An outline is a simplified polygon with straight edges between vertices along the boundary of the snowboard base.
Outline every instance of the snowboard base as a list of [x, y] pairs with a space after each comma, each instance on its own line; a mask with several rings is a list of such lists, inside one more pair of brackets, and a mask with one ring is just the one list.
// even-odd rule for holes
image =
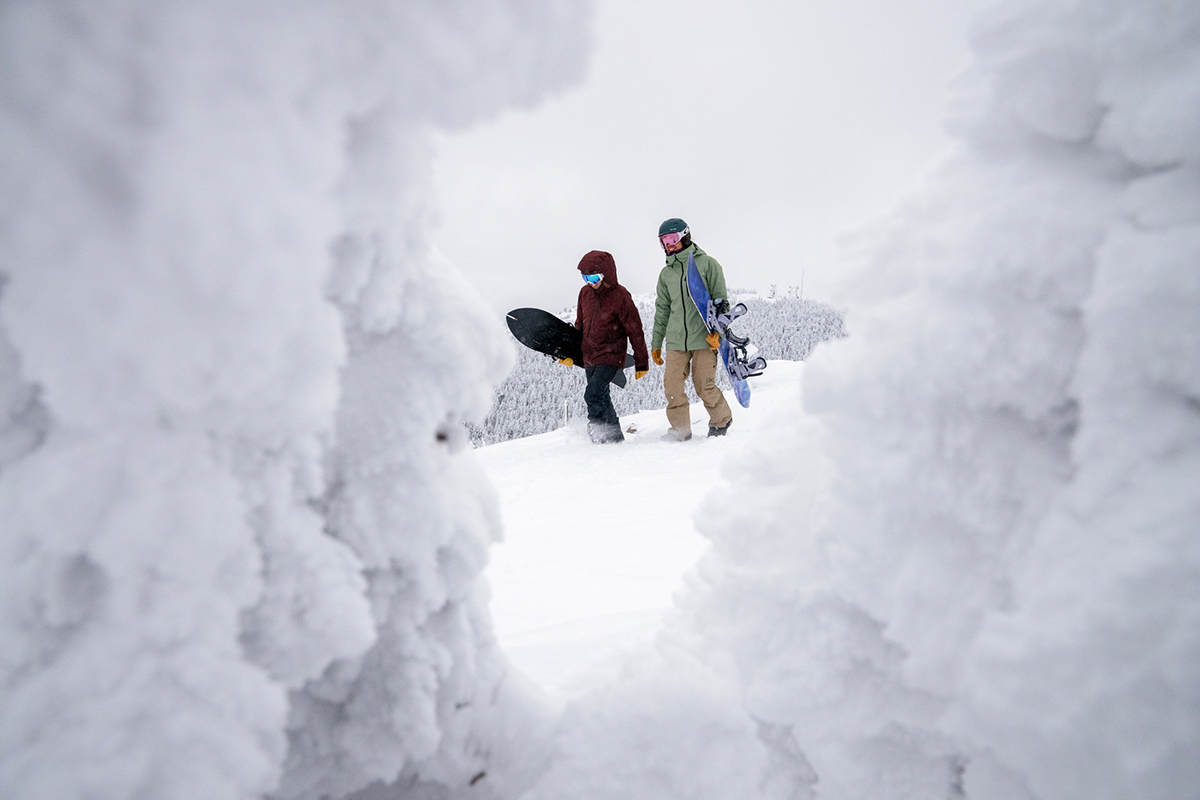
[[[535, 308], [518, 308], [507, 313], [506, 319], [509, 330], [520, 343], [533, 350], [560, 360], [570, 358], [575, 366], [583, 368], [582, 333], [572, 325], [547, 311]], [[623, 388], [628, 381], [624, 370], [617, 370], [611, 383]], [[633, 354], [627, 354], [625, 368], [633, 366], [635, 362]]]

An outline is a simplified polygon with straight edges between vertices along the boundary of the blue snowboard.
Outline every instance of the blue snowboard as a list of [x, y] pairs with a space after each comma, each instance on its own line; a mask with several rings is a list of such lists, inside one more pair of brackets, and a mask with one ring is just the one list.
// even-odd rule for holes
[[[707, 329], [710, 334], [716, 329], [715, 321], [716, 317], [708, 290], [695, 264], [693, 255], [689, 253], [687, 276], [689, 295], [705, 323]], [[727, 336], [722, 335], [720, 342], [719, 351], [722, 363], [730, 379], [738, 403], [744, 408], [748, 408], [751, 392], [747, 380], [736, 378], [730, 370], [730, 344]]]

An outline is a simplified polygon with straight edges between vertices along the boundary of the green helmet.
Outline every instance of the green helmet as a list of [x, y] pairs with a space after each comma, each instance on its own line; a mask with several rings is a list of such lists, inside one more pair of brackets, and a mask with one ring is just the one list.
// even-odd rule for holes
[[[684, 220], [677, 218], [666, 219], [660, 226], [658, 234], [661, 243], [662, 237], [671, 234], [678, 234], [680, 243], [683, 249], [691, 246], [690, 230], [687, 224]], [[662, 244], [666, 249], [666, 242]]]
[[689, 233], [688, 225], [684, 220], [677, 218], [666, 219], [660, 226], [658, 233], [659, 236], [669, 233], [678, 233], [685, 234]]

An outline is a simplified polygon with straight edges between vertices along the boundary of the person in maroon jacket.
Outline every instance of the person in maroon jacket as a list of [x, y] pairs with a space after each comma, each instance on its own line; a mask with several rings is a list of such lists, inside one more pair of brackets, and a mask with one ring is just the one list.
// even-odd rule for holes
[[592, 250], [581, 259], [578, 268], [585, 282], [578, 297], [575, 325], [582, 333], [582, 350], [587, 383], [584, 396], [588, 411], [588, 429], [590, 438], [596, 443], [619, 442], [625, 440], [610, 395], [610, 382], [617, 372], [625, 367], [627, 342], [632, 344], [635, 361], [635, 380], [643, 377], [649, 371], [649, 359], [640, 315], [629, 291], [618, 283], [615, 261], [610, 253]]

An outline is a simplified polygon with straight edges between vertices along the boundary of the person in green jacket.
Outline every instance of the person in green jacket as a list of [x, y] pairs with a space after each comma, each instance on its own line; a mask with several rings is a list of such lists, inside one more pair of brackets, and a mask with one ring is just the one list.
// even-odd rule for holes
[[732, 422], [732, 410], [717, 386], [715, 378], [718, 358], [719, 333], [709, 334], [702, 318], [691, 299], [687, 287], [687, 266], [691, 254], [713, 300], [727, 302], [727, 289], [721, 265], [692, 242], [688, 226], [682, 219], [672, 218], [663, 222], [659, 229], [659, 240], [666, 254], [666, 262], [658, 278], [655, 314], [651, 345], [653, 362], [665, 366], [664, 389], [668, 402], [666, 413], [671, 429], [661, 438], [665, 441], [686, 441], [692, 437], [689, 403], [685, 390], [686, 379], [691, 375], [695, 391], [704, 404], [709, 416], [708, 436], [724, 436]]

